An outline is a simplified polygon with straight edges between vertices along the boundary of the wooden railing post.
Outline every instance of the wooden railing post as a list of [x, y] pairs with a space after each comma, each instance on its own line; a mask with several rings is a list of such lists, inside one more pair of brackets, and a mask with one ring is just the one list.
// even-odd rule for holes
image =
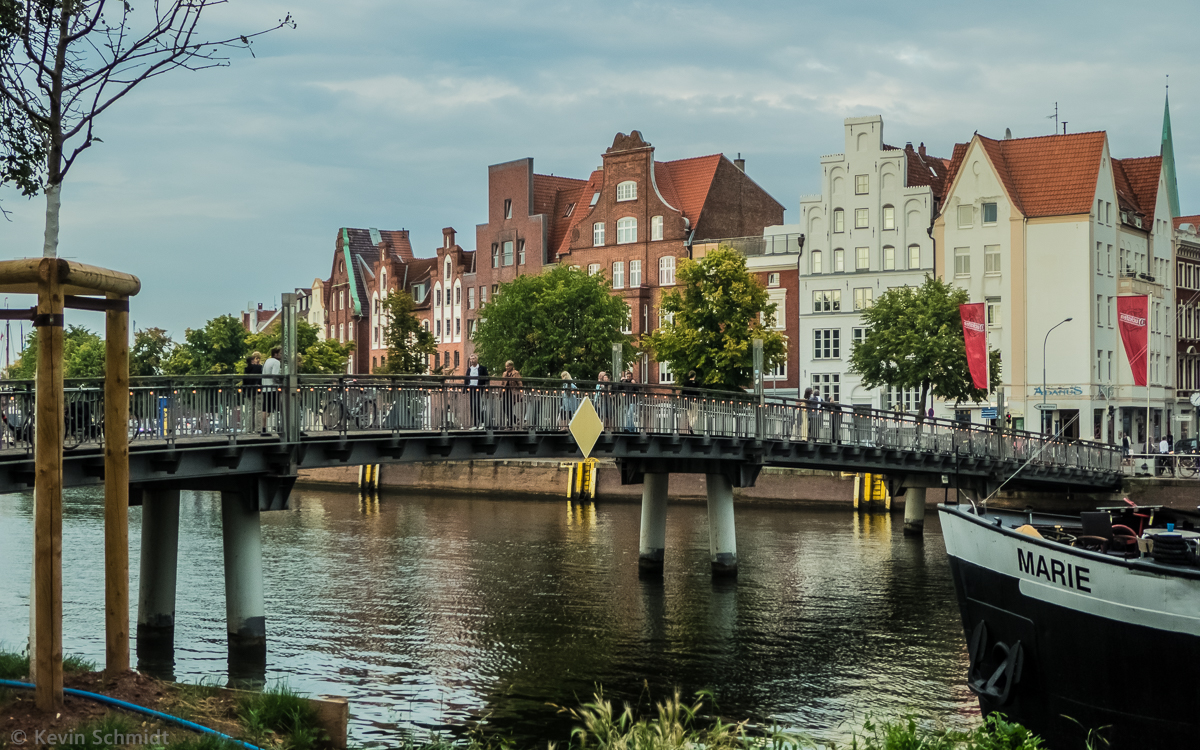
[[128, 536], [129, 471], [129, 356], [128, 297], [108, 293], [108, 299], [126, 302], [125, 309], [106, 310], [106, 374], [104, 388], [105, 523], [106, 676], [112, 678], [130, 669], [129, 645]]
[[63, 410], [63, 318], [64, 302], [59, 265], [65, 261], [42, 259], [39, 268], [37, 315], [33, 324], [38, 328], [35, 423], [34, 614], [34, 673], [36, 677], [35, 704], [41, 711], [61, 710], [63, 703], [62, 647], [62, 492], [64, 415]]

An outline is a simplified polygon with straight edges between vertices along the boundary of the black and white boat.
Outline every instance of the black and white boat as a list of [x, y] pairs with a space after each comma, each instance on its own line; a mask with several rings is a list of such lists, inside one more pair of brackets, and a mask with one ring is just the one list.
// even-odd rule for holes
[[998, 710], [1044, 737], [1054, 750], [1081, 747], [1088, 729], [1096, 730], [1116, 748], [1200, 748], [1200, 572], [1196, 545], [1200, 535], [1200, 514], [1131, 504], [1069, 517], [950, 505], [939, 506], [942, 529], [954, 579], [970, 655], [968, 683], [985, 714]]

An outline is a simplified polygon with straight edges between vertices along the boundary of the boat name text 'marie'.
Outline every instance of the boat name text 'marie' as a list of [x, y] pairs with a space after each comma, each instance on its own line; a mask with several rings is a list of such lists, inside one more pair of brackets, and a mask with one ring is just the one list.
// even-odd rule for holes
[[1019, 570], [1032, 576], [1045, 578], [1049, 582], [1058, 584], [1066, 588], [1091, 593], [1090, 582], [1090, 569], [1085, 567], [1073, 565], [1051, 557], [1047, 565], [1047, 558], [1040, 553], [1036, 555], [1036, 565], [1034, 551], [1025, 552], [1018, 547], [1017, 552]]

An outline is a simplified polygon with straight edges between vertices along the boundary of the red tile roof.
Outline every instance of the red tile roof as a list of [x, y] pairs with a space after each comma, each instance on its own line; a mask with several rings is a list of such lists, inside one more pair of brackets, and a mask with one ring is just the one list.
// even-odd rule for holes
[[1196, 227], [1200, 227], [1200, 215], [1191, 215], [1189, 216], [1184, 216], [1176, 217], [1173, 221], [1174, 228], [1179, 229], [1182, 224], [1190, 224]]
[[909, 142], [905, 148], [907, 170], [906, 187], [922, 186], [926, 185], [930, 186], [934, 196], [940, 197], [944, 189], [944, 183], [950, 160], [922, 153], [925, 147], [922, 143], [920, 150], [914, 149]]
[[576, 213], [573, 209], [571, 218], [564, 216], [569, 205], [580, 202], [583, 189], [588, 181], [571, 178], [534, 174], [534, 205], [532, 214], [548, 214], [548, 227], [550, 236], [546, 239], [547, 247], [553, 249], [558, 248], [575, 218]]
[[577, 226], [590, 211], [590, 205], [593, 194], [602, 190], [604, 173], [602, 170], [595, 170], [583, 185], [576, 199], [576, 206], [569, 218], [559, 217], [563, 220], [556, 224], [553, 229], [550, 247], [554, 249], [554, 257], [568, 252], [570, 243], [571, 230]]
[[[1000, 180], [1017, 209], [1028, 218], [1089, 213], [1094, 196], [1106, 134], [1100, 131], [1074, 134], [998, 140], [976, 136], [992, 163]], [[957, 144], [948, 170], [947, 189], [958, 172], [966, 152], [965, 144]]]
[[410, 242], [409, 236], [407, 231], [387, 230], [379, 230], [385, 249], [399, 255], [406, 263], [412, 261], [413, 257], [413, 251]]
[[1153, 225], [1159, 181], [1162, 169], [1162, 156], [1157, 156], [1112, 160], [1118, 195], [1118, 205], [1127, 210], [1131, 209], [1144, 216], [1144, 224]]
[[[692, 227], [697, 226], [718, 165], [724, 156], [720, 154], [711, 155], [660, 163], [668, 174], [678, 201], [674, 206], [688, 218]], [[656, 168], [656, 183], [659, 174]]]

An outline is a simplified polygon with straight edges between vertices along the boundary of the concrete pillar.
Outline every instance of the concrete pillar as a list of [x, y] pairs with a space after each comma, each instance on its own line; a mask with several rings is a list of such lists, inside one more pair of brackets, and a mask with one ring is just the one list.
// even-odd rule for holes
[[737, 576], [737, 558], [732, 485], [729, 479], [722, 475], [714, 474], [706, 474], [708, 514], [710, 533], [710, 556], [713, 576]]
[[262, 563], [260, 517], [255, 495], [224, 491], [221, 496], [226, 596], [227, 627], [231, 654], [234, 650], [265, 654], [265, 615], [263, 595]]
[[176, 598], [180, 497], [179, 489], [143, 491], [137, 636], [140, 652], [142, 640], [173, 641]]
[[646, 473], [644, 477], [638, 566], [640, 573], [661, 575], [663, 571], [666, 534], [666, 522], [669, 473]]
[[905, 506], [904, 529], [905, 535], [919, 536], [923, 535], [923, 527], [925, 514], [926, 488], [907, 488], [905, 492]]

